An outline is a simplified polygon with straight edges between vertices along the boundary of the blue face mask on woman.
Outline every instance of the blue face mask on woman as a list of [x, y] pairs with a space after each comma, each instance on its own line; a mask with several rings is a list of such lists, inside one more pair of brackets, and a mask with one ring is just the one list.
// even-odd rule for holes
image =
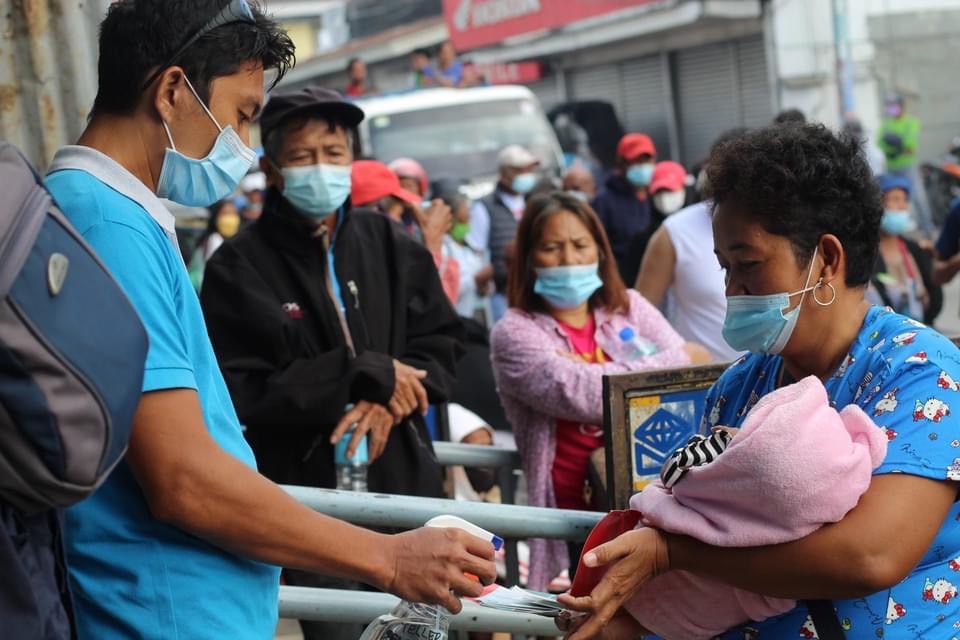
[[540, 268], [535, 269], [536, 277], [534, 292], [544, 298], [553, 308], [563, 310], [576, 308], [588, 300], [604, 284], [598, 275], [599, 264], [595, 262], [587, 265], [574, 265]]
[[298, 209], [313, 218], [322, 219], [337, 211], [346, 201], [350, 194], [352, 183], [350, 166], [345, 166], [326, 164], [317, 164], [308, 166], [287, 167], [280, 170], [284, 180], [283, 196]]
[[634, 164], [629, 167], [626, 172], [625, 177], [634, 187], [646, 187], [651, 183], [655, 166], [653, 163], [644, 163], [640, 164]]
[[[809, 286], [817, 253], [815, 249], [804, 288], [792, 293], [787, 292], [765, 295], [727, 296], [727, 307], [722, 334], [727, 343], [735, 350], [758, 353], [779, 354], [787, 344], [795, 328], [806, 292], [816, 290], [820, 285]], [[789, 306], [791, 297], [801, 294], [801, 300], [795, 308], [785, 313], [783, 309]], [[827, 306], [833, 302], [832, 298], [828, 303], [817, 302], [822, 306]]]
[[186, 84], [207, 115], [217, 127], [220, 132], [206, 157], [198, 159], [187, 157], [177, 151], [168, 125], [163, 122], [170, 146], [165, 152], [157, 185], [157, 195], [185, 206], [208, 206], [228, 196], [237, 186], [256, 158], [256, 153], [244, 144], [232, 126], [221, 127], [210, 111], [197, 94], [189, 80], [184, 76]]
[[913, 220], [908, 210], [897, 210], [885, 209], [881, 221], [881, 228], [886, 234], [899, 236], [916, 229], [916, 224]]

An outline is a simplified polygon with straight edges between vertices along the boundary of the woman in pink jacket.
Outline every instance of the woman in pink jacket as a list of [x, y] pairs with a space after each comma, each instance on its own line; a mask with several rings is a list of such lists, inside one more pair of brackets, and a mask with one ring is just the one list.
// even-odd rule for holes
[[[528, 484], [530, 505], [589, 510], [584, 490], [590, 453], [603, 446], [602, 419], [602, 377], [607, 374], [684, 365], [694, 361], [709, 361], [710, 356], [701, 346], [687, 345], [653, 306], [623, 284], [601, 223], [589, 205], [567, 194], [556, 192], [531, 199], [519, 225], [508, 287], [510, 309], [492, 331], [491, 352], [499, 394], [515, 433]], [[556, 541], [532, 540], [528, 587], [543, 590], [565, 567], [575, 568], [580, 547]]]

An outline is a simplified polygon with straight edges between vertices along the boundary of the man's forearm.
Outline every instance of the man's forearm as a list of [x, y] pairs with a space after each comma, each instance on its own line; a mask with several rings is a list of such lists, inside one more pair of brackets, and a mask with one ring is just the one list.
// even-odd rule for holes
[[300, 504], [277, 485], [225, 453], [220, 451], [215, 462], [182, 477], [182, 485], [170, 487], [180, 498], [167, 502], [167, 512], [157, 513], [158, 517], [234, 553], [266, 563], [347, 578], [384, 588], [387, 581], [389, 537], [317, 513]]

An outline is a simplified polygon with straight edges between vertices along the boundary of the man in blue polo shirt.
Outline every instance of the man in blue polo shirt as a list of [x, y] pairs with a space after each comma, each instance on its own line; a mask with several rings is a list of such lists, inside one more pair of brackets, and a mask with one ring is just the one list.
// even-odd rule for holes
[[278, 565], [360, 580], [408, 599], [460, 607], [452, 591], [475, 596], [480, 590], [462, 572], [493, 580], [492, 545], [465, 534], [425, 529], [392, 536], [373, 533], [312, 512], [256, 472], [254, 458], [244, 439], [208, 338], [199, 304], [176, 246], [173, 219], [157, 196], [193, 206], [205, 206], [231, 193], [255, 158], [248, 146], [249, 126], [262, 107], [265, 70], [283, 73], [293, 62], [293, 44], [278, 26], [241, 0], [122, 0], [113, 4], [100, 30], [100, 84], [91, 119], [78, 144], [59, 151], [52, 165], [47, 184], [67, 216], [103, 258], [141, 315], [150, 339], [143, 391], [125, 461], [92, 497], [68, 511], [65, 536], [80, 639], [141, 638], [271, 638], [277, 617]]

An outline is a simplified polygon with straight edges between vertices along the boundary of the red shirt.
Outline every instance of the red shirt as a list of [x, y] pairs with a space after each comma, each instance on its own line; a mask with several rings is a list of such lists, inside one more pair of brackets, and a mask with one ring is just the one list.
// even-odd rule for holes
[[[602, 427], [587, 425], [558, 418], [556, 426], [556, 444], [555, 457], [552, 469], [552, 480], [558, 508], [569, 509], [590, 509], [584, 497], [584, 490], [587, 474], [589, 458], [593, 451], [604, 446]], [[596, 324], [592, 313], [586, 325], [578, 329], [562, 323], [557, 323], [567, 335], [574, 349], [574, 353], [587, 363], [602, 363], [610, 360], [598, 345], [595, 339]]]

